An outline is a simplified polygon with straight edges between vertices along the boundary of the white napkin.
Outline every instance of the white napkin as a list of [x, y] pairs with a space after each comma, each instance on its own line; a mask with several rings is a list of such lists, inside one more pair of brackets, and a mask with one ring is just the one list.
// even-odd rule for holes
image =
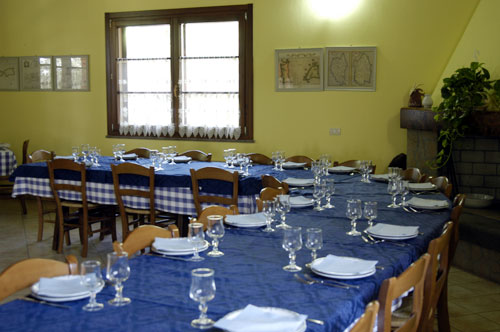
[[291, 196], [290, 199], [290, 204], [292, 207], [297, 206], [305, 206], [313, 204], [313, 199], [307, 198], [303, 196]]
[[225, 317], [217, 321], [214, 325], [216, 327], [231, 332], [291, 332], [299, 330], [300, 327], [304, 325], [307, 318], [307, 315], [296, 314], [286, 310], [277, 310], [274, 308], [262, 308], [249, 304], [236, 316], [230, 319]]
[[174, 158], [174, 162], [181, 163], [186, 163], [191, 161], [192, 159], [191, 157], [187, 156], [175, 156]]
[[329, 172], [335, 172], [344, 173], [351, 172], [357, 169], [354, 169], [356, 168], [345, 166], [335, 166], [328, 169]]
[[156, 237], [153, 243], [153, 247], [158, 250], [163, 251], [187, 251], [194, 250], [194, 246], [193, 243], [189, 242], [187, 238], [160, 238]]
[[79, 294], [84, 293], [84, 294], [89, 292], [81, 283], [81, 276], [61, 276], [63, 277], [45, 278], [40, 278], [38, 286], [38, 290], [37, 294], [42, 295], [54, 297], [65, 297], [76, 296]]
[[300, 163], [288, 161], [283, 163], [283, 168], [288, 169], [301, 168], [306, 166], [306, 163]]
[[138, 157], [138, 155], [134, 153], [129, 153], [131, 154], [123, 154], [122, 157], [124, 160], [136, 160]]
[[288, 178], [282, 181], [292, 186], [309, 186], [313, 185], [314, 181], [314, 179], [310, 178], [311, 179], [299, 178]]
[[444, 200], [427, 199], [423, 199], [418, 197], [412, 197], [407, 203], [412, 206], [413, 206], [421, 208], [444, 208], [448, 207], [448, 201]]
[[403, 237], [410, 236], [418, 234], [419, 228], [418, 226], [401, 226], [381, 223], [377, 223], [377, 224], [367, 229], [366, 231], [371, 234], [376, 235], [391, 237]]
[[340, 275], [349, 275], [362, 274], [367, 273], [375, 269], [375, 265], [379, 262], [375, 260], [364, 260], [356, 258], [336, 256], [330, 254], [320, 261], [317, 260], [313, 262], [311, 267], [316, 270], [327, 274]]
[[243, 225], [241, 226], [248, 225], [246, 226], [255, 225], [265, 225], [266, 221], [266, 216], [262, 213], [257, 213], [253, 214], [249, 214], [231, 215], [226, 215], [225, 219], [228, 224], [237, 225]]
[[422, 183], [409, 183], [408, 185], [410, 190], [417, 190], [415, 191], [422, 190], [432, 190], [436, 189], [436, 186], [433, 184], [429, 182], [426, 182]]

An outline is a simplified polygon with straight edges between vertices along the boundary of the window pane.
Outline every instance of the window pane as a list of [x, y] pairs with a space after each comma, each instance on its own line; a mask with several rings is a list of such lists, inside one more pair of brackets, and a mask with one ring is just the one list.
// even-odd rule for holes
[[195, 23], [181, 24], [181, 30], [183, 33], [182, 39], [184, 43], [183, 48], [183, 55], [188, 57], [207, 56], [237, 56], [239, 53], [239, 40], [238, 21], [231, 21], [229, 22], [213, 22]]
[[239, 111], [234, 111], [239, 109], [238, 95], [234, 94], [183, 94], [181, 98], [182, 107], [180, 111], [182, 125], [194, 126], [221, 127], [239, 127]]
[[170, 57], [170, 25], [159, 25], [137, 26], [125, 27], [125, 38], [126, 48], [125, 53], [121, 56], [129, 58], [166, 58]]

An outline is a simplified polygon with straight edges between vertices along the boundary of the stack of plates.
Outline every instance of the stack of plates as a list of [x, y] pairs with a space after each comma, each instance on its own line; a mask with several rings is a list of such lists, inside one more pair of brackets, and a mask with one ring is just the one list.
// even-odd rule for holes
[[331, 173], [350, 173], [356, 171], [356, 168], [345, 166], [335, 166], [327, 169]]
[[[157, 253], [165, 255], [176, 256], [190, 255], [194, 254], [194, 248], [193, 243], [188, 241], [188, 238], [156, 238], [152, 245], [152, 250]], [[198, 252], [205, 251], [209, 247], [209, 243], [205, 240], [204, 243], [198, 247]]]
[[252, 214], [230, 215], [226, 215], [225, 222], [229, 225], [236, 227], [246, 228], [250, 228], [261, 227], [266, 225], [266, 216], [262, 213], [257, 213], [256, 214]]
[[425, 182], [423, 183], [409, 183], [408, 186], [411, 191], [433, 191], [437, 189], [436, 185], [433, 184], [429, 182]]
[[331, 255], [314, 260], [311, 265], [311, 270], [317, 274], [328, 278], [343, 279], [355, 279], [367, 277], [373, 275], [376, 271], [376, 265], [379, 261], [369, 260], [364, 260], [356, 258]]
[[419, 228], [418, 226], [401, 226], [379, 223], [367, 229], [366, 232], [371, 235], [378, 238], [393, 240], [404, 240], [413, 238], [418, 236]]
[[301, 208], [306, 207], [313, 206], [314, 202], [314, 200], [303, 196], [291, 196], [290, 199], [290, 204], [292, 208]]
[[136, 160], [138, 157], [138, 155], [134, 153], [131, 153], [127, 154], [123, 154], [122, 156], [123, 160]]
[[174, 162], [179, 163], [187, 163], [193, 160], [192, 159], [192, 158], [188, 156], [175, 156], [174, 158]]
[[8, 143], [0, 143], [0, 148], [1, 150], [5, 150], [10, 148], [10, 144]]
[[418, 197], [413, 197], [406, 203], [410, 206], [419, 209], [435, 210], [444, 209], [448, 208], [449, 204], [448, 201], [444, 200], [427, 199], [423, 199]]
[[373, 174], [372, 176], [371, 174], [371, 179], [375, 181], [382, 182], [388, 182], [389, 180], [389, 174]]
[[301, 178], [288, 178], [282, 181], [284, 182], [291, 186], [297, 186], [299, 187], [304, 186], [302, 187], [308, 186], [312, 186], [314, 183], [314, 179], [310, 178], [309, 179]]
[[288, 161], [283, 163], [283, 168], [286, 169], [295, 169], [304, 168], [306, 165], [306, 163], [300, 163]]
[[[69, 275], [67, 276], [62, 276], [51, 278], [41, 278], [40, 281], [32, 285], [31, 291], [33, 296], [42, 300], [53, 302], [62, 302], [78, 300], [89, 297], [90, 293], [80, 282], [82, 277], [75, 275]], [[101, 287], [98, 292], [103, 288]]]

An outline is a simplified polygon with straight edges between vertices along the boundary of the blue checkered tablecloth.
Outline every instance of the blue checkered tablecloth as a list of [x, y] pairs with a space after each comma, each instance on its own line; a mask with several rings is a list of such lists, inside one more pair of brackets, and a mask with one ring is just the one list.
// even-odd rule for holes
[[17, 163], [15, 155], [11, 150], [7, 149], [0, 149], [0, 176], [7, 176], [11, 174], [13, 172], [17, 165]]

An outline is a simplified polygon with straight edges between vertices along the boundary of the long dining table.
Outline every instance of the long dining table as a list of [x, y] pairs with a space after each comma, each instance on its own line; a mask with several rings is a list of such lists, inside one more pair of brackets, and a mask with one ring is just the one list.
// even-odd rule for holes
[[[206, 260], [199, 262], [181, 261], [153, 255], [143, 255], [130, 259], [131, 276], [124, 284], [124, 295], [133, 299], [130, 305], [118, 308], [106, 305], [102, 311], [89, 313], [81, 309], [88, 299], [63, 303], [67, 308], [57, 308], [47, 305], [19, 299], [0, 306], [0, 321], [9, 323], [9, 329], [47, 331], [60, 330], [83, 331], [91, 330], [150, 331], [191, 331], [190, 321], [199, 315], [198, 304], [189, 298], [190, 273], [193, 268], [206, 267], [215, 269], [216, 296], [208, 305], [208, 316], [216, 320], [235, 310], [242, 309], [248, 304], [266, 307], [278, 307], [306, 315], [310, 318], [324, 321], [324, 325], [307, 322], [307, 331], [344, 331], [363, 313], [367, 303], [376, 298], [383, 280], [398, 275], [427, 250], [428, 243], [439, 235], [445, 222], [449, 219], [451, 208], [423, 213], [414, 213], [386, 207], [392, 201], [386, 190], [387, 184], [378, 182], [362, 183], [359, 175], [341, 174], [329, 174], [335, 179], [336, 189], [332, 201], [336, 208], [316, 211], [311, 207], [293, 208], [286, 218], [288, 224], [302, 227], [304, 236], [307, 227], [320, 227], [323, 232], [323, 247], [318, 252], [318, 258], [331, 254], [379, 261], [376, 273], [368, 277], [342, 281], [360, 287], [344, 289], [317, 284], [306, 285], [297, 281], [292, 273], [284, 271], [282, 267], [288, 263], [288, 254], [282, 247], [283, 232], [279, 230], [272, 233], [265, 233], [259, 228], [237, 228], [228, 226], [219, 248], [225, 255], [218, 258], [211, 258], [202, 253]], [[350, 228], [350, 223], [346, 216], [346, 201], [349, 197], [378, 202], [378, 216], [374, 222], [398, 225], [419, 226], [419, 236], [395, 244], [388, 241], [374, 244], [364, 242], [360, 236], [349, 236], [345, 234]], [[287, 170], [282, 172], [273, 170], [271, 166], [256, 166], [252, 167], [246, 180], [259, 180], [261, 174], [271, 174], [281, 180], [289, 177], [312, 178], [310, 170]], [[305, 269], [305, 264], [311, 260], [310, 251], [303, 247], [297, 254], [297, 263]], [[97, 296], [98, 301], [105, 302], [114, 296], [114, 287], [106, 286]], [[292, 195], [310, 195], [311, 191], [308, 187], [291, 191]], [[362, 230], [368, 227], [366, 221], [360, 220], [357, 229]], [[445, 196], [435, 192], [430, 198], [446, 200]]]

